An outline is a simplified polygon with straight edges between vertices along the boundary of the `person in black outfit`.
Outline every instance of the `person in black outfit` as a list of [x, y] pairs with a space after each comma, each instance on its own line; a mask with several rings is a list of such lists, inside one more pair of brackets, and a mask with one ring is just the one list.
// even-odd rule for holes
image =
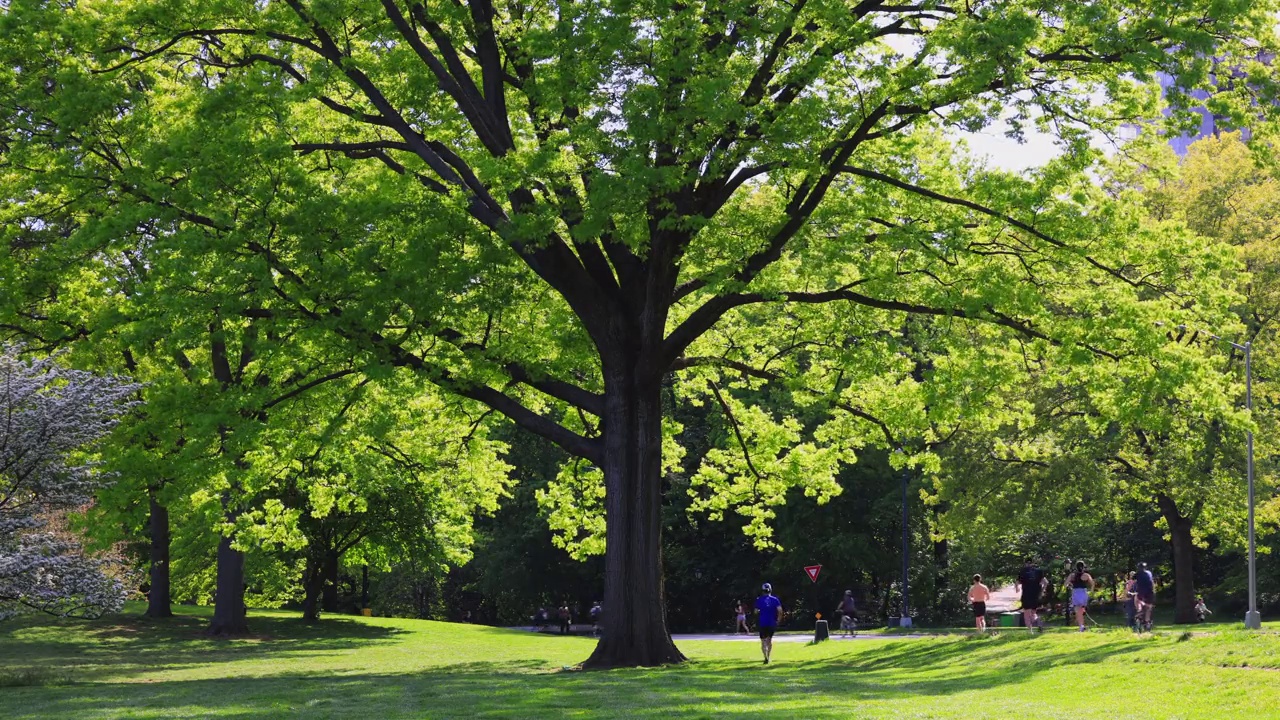
[[1032, 631], [1038, 624], [1038, 616], [1037, 612], [1047, 581], [1042, 570], [1037, 567], [1033, 558], [1027, 557], [1024, 561], [1024, 565], [1015, 582], [1015, 589], [1021, 593], [1021, 606], [1024, 623]]

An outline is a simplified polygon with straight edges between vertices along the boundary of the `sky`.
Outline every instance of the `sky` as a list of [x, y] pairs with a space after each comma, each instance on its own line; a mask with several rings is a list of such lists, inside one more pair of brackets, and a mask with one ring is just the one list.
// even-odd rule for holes
[[1002, 135], [1000, 126], [993, 126], [980, 133], [958, 133], [957, 136], [965, 141], [975, 156], [987, 156], [992, 166], [1007, 170], [1018, 171], [1041, 166], [1060, 154], [1060, 149], [1055, 145], [1053, 136], [1028, 130], [1024, 142], [1022, 143]]

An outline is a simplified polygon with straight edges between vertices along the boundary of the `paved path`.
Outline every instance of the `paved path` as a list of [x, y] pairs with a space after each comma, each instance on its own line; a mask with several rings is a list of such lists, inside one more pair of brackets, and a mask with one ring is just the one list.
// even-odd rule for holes
[[1011, 611], [1021, 598], [1015, 590], [1013, 585], [1006, 586], [992, 589], [991, 594], [991, 598], [987, 605], [989, 613], [994, 613]]

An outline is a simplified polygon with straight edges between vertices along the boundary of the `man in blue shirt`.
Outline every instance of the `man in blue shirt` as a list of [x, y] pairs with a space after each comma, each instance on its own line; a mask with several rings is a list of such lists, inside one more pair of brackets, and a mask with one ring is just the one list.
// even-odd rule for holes
[[758, 624], [765, 664], [769, 664], [772, 647], [772, 638], [776, 630], [780, 615], [784, 609], [779, 599], [772, 595], [772, 588], [770, 583], [764, 583], [762, 587], [764, 594], [757, 598], [755, 605], [758, 615]]

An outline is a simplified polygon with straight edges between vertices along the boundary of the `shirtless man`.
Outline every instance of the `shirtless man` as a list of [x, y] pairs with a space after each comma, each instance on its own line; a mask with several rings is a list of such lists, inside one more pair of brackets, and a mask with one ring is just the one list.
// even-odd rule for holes
[[973, 583], [968, 592], [968, 598], [972, 605], [976, 629], [984, 632], [986, 628], [986, 603], [990, 598], [991, 594], [989, 589], [982, 581], [981, 575], [975, 574], [972, 579]]

